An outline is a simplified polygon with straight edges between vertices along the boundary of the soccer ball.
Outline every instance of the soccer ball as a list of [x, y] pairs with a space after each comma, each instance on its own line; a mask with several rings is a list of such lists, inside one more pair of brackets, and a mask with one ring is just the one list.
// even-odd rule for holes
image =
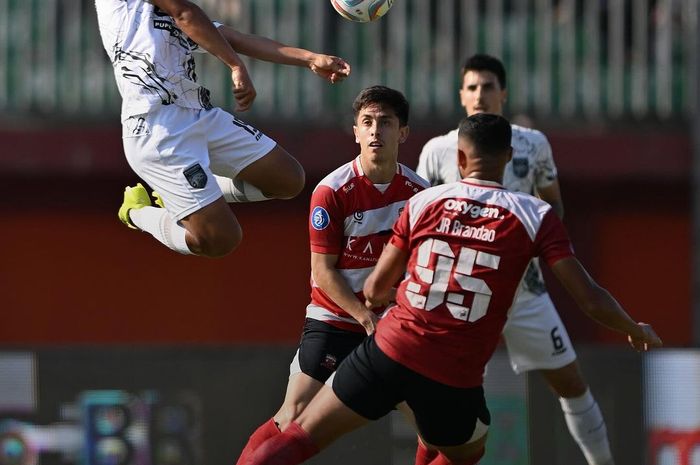
[[376, 20], [386, 14], [393, 4], [395, 0], [330, 0], [334, 8], [340, 15], [346, 19], [357, 22], [367, 22]]

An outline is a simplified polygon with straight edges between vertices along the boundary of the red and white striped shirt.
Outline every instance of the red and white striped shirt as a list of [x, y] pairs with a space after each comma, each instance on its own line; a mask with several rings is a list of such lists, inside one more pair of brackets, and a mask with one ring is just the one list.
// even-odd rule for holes
[[[311, 197], [309, 226], [311, 251], [315, 253], [339, 255], [336, 267], [357, 297], [364, 302], [362, 290], [365, 280], [373, 269], [385, 245], [391, 236], [392, 226], [402, 211], [406, 201], [416, 193], [427, 187], [428, 183], [402, 164], [397, 164], [397, 173], [383, 192], [364, 175], [359, 156], [326, 176], [315, 189]], [[365, 331], [360, 324], [327, 296], [312, 279], [311, 303], [307, 306], [306, 317], [320, 320], [340, 328], [358, 332]], [[378, 314], [384, 309], [375, 309]]]
[[410, 253], [406, 275], [397, 292], [397, 305], [391, 308], [378, 324], [375, 338], [382, 351], [397, 362], [433, 380], [456, 387], [472, 387], [481, 385], [484, 367], [495, 349], [519, 284], [531, 259], [539, 256], [550, 265], [574, 254], [564, 226], [548, 204], [530, 195], [505, 190], [499, 183], [469, 179], [428, 189], [410, 199], [395, 226], [390, 243]]

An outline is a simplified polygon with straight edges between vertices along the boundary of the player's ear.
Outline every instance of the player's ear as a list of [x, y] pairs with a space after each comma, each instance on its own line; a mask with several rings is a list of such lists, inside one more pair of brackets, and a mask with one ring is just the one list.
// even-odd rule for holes
[[401, 127], [400, 128], [399, 143], [404, 143], [407, 139], [410, 132], [410, 130], [408, 125]]
[[358, 134], [358, 129], [356, 125], [353, 125], [353, 132], [355, 136], [355, 143], [359, 144], [360, 142]]
[[510, 148], [509, 146], [507, 158], [507, 162], [510, 162], [512, 159], [513, 150], [512, 145]]
[[463, 179], [467, 173], [467, 161], [468, 161], [466, 153], [458, 148], [457, 157], [458, 170], [460, 174], [460, 179]]
[[458, 148], [457, 157], [458, 167], [462, 169], [466, 169], [467, 163], [467, 156], [465, 152]]

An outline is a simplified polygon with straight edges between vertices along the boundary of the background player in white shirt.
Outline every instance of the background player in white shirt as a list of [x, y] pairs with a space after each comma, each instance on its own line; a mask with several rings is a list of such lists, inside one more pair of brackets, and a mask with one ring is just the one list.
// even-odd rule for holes
[[[424, 442], [441, 450], [430, 465], [475, 465], [483, 454], [489, 419], [482, 386], [485, 365], [495, 349], [520, 282], [532, 257], [542, 256], [585, 314], [599, 323], [627, 335], [632, 346], [639, 351], [662, 345], [650, 325], [633, 321], [610, 294], [594, 281], [575, 257], [566, 230], [549, 204], [528, 194], [509, 191], [502, 186], [503, 170], [511, 154], [511, 126], [501, 115], [476, 114], [461, 121], [459, 137], [459, 166], [464, 180], [424, 190], [411, 198], [394, 226], [392, 236], [371, 275], [365, 281], [364, 292], [369, 307], [397, 300], [377, 325], [376, 332], [355, 349], [338, 368], [331, 387], [326, 384], [294, 423], [261, 445], [243, 465], [296, 465], [305, 461], [339, 437], [389, 413], [400, 402], [405, 401], [415, 414], [415, 424]], [[403, 280], [394, 294], [391, 287], [403, 276]]]
[[193, 52], [207, 51], [229, 66], [237, 111], [246, 111], [255, 99], [256, 91], [238, 52], [256, 58], [277, 63], [307, 67], [313, 72], [333, 83], [343, 79], [350, 74], [350, 66], [339, 58], [284, 45], [266, 38], [245, 34], [211, 21], [199, 7], [187, 0], [95, 0], [103, 46], [111, 59], [122, 100], [122, 122], [125, 154], [132, 169], [158, 193], [157, 204], [166, 208], [154, 208], [143, 185], [127, 187], [118, 217], [131, 228], [147, 231], [163, 244], [180, 253], [214, 257], [223, 255], [235, 249], [242, 239], [241, 227], [227, 203], [293, 198], [304, 186], [304, 171], [297, 161], [263, 133], [223, 110], [212, 107], [208, 91], [197, 83]]
[[[613, 465], [613, 461], [602, 414], [583, 377], [576, 361], [576, 355], [566, 330], [546, 290], [539, 265], [536, 258], [530, 264], [508, 318], [503, 334], [514, 371], [518, 374], [537, 369], [558, 396], [570, 432], [584, 454], [589, 465]], [[541, 132], [512, 124], [512, 139], [513, 155], [504, 172], [503, 184], [507, 189], [535, 195], [550, 204], [559, 217], [563, 217], [563, 205], [551, 148], [545, 136]], [[468, 115], [483, 113], [502, 114], [507, 95], [506, 86], [506, 72], [500, 60], [489, 55], [477, 54], [467, 59], [462, 69], [462, 86], [459, 92], [461, 103]], [[457, 128], [445, 135], [436, 137], [426, 143], [420, 156], [417, 173], [435, 185], [458, 181], [461, 177], [457, 163], [458, 132]], [[432, 455], [419, 445], [416, 464], [421, 465], [429, 462]]]
[[360, 92], [353, 104], [355, 141], [360, 145], [360, 155], [332, 172], [322, 180], [314, 190], [310, 203], [309, 227], [311, 258], [311, 301], [306, 310], [306, 318], [299, 347], [290, 367], [290, 376], [283, 405], [275, 415], [252, 434], [238, 461], [243, 464], [261, 443], [283, 430], [301, 413], [346, 356], [370, 334], [374, 332], [378, 316], [385, 308], [367, 309], [362, 291], [365, 279], [370, 274], [390, 236], [391, 228], [411, 196], [427, 187], [426, 181], [398, 162], [399, 145], [408, 137], [409, 104], [400, 92], [383, 86], [372, 86]]

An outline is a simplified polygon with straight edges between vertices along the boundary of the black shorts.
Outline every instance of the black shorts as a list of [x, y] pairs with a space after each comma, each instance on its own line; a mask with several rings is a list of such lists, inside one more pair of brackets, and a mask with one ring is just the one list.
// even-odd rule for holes
[[487, 408], [482, 387], [464, 388], [453, 387], [437, 382], [415, 372], [396, 362], [383, 353], [378, 347], [373, 337], [369, 337], [351, 354], [347, 357], [337, 370], [332, 386], [335, 393], [344, 404], [360, 415], [371, 420], [379, 419], [388, 413], [398, 404], [405, 401], [414, 413], [418, 429], [422, 437], [429, 443], [436, 446], [456, 446], [466, 443], [472, 436], [478, 419], [486, 425], [490, 425], [490, 414]]
[[306, 318], [303, 331], [298, 350], [298, 358], [301, 371], [311, 377], [323, 383], [327, 380], [340, 364], [366, 337], [366, 332], [354, 332], [340, 329], [322, 321]]

